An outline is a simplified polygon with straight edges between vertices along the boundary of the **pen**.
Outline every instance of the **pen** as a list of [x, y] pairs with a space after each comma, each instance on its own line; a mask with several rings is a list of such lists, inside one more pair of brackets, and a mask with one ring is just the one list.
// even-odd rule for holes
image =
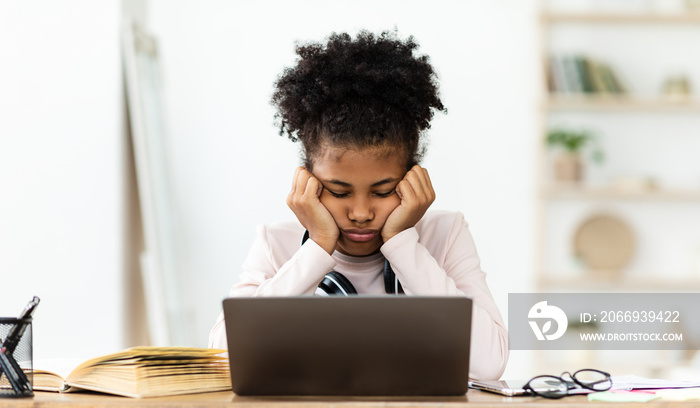
[[16, 384], [12, 386], [17, 392], [23, 394], [28, 391], [31, 395], [32, 391], [32, 388], [29, 380], [23, 370], [12, 355], [13, 354], [8, 354], [6, 349], [3, 346], [0, 350], [1, 359], [3, 359], [5, 366], [9, 366], [9, 371], [6, 371], [9, 380], [11, 374]]
[[2, 344], [2, 348], [4, 348], [6, 353], [11, 354], [13, 353], [26, 329], [28, 325], [26, 322], [21, 321], [31, 317], [40, 300], [37, 296], [34, 296], [22, 312], [19, 317], [20, 322], [14, 325]]
[[12, 355], [24, 334], [29, 323], [24, 320], [30, 319], [34, 311], [40, 300], [38, 297], [34, 296], [19, 316], [18, 321], [12, 328], [0, 347], [0, 377], [3, 371], [15, 392], [19, 394], [33, 394], [31, 384], [22, 369]]
[[15, 370], [12, 366], [5, 352], [5, 348], [0, 348], [0, 371], [4, 372], [10, 384], [16, 393], [23, 393], [23, 389], [20, 378], [19, 379]]

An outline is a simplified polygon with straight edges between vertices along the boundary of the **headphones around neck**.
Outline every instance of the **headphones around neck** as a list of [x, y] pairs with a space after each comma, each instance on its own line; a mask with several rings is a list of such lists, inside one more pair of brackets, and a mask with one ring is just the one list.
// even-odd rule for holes
[[[333, 270], [326, 274], [316, 290], [315, 294], [323, 296], [341, 295], [346, 296], [358, 294], [356, 290], [352, 284], [345, 276]], [[383, 274], [386, 294], [404, 294], [403, 289], [388, 261], [385, 258], [384, 263]], [[309, 233], [307, 229], [304, 234], [301, 244], [303, 245], [309, 238]]]

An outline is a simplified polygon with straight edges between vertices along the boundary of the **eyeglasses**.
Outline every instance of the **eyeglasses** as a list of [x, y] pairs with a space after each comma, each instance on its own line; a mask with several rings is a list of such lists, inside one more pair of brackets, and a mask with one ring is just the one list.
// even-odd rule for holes
[[565, 372], [559, 376], [547, 375], [542, 375], [534, 377], [527, 382], [523, 388], [527, 390], [534, 395], [546, 398], [556, 399], [575, 394], [596, 391], [604, 391], [609, 390], [612, 386], [612, 382], [611, 375], [606, 372], [594, 369], [582, 369], [573, 373]]

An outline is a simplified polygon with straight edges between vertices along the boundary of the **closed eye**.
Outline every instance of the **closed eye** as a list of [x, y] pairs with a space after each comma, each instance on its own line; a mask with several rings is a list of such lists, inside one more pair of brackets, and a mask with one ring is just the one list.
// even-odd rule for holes
[[349, 196], [349, 193], [338, 193], [331, 190], [327, 188], [324, 189], [329, 192], [333, 197], [340, 198], [344, 198]]
[[385, 193], [380, 193], [378, 192], [374, 194], [377, 196], [383, 198], [388, 197], [395, 193], [396, 188], [392, 188], [391, 190]]

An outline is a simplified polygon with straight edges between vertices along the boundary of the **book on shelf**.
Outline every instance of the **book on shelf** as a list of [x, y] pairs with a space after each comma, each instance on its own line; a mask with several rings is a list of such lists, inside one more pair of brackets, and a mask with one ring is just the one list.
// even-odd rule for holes
[[549, 66], [548, 73], [550, 93], [568, 93], [573, 92], [569, 83], [566, 78], [566, 74], [563, 61], [561, 56], [552, 55], [549, 59]]
[[231, 389], [230, 374], [227, 357], [223, 354], [226, 350], [182, 347], [135, 347], [123, 351], [81, 362], [74, 359], [36, 360], [32, 371], [33, 379], [33, 389], [37, 391], [74, 392], [84, 390], [100, 392], [136, 398], [140, 398], [222, 391]]
[[610, 65], [586, 56], [578, 54], [572, 55], [553, 55], [549, 57], [548, 77], [551, 78], [550, 85], [550, 92], [558, 94], [577, 95], [593, 94], [610, 95], [620, 95], [625, 94], [626, 90]]
[[580, 83], [580, 87], [583, 93], [588, 94], [605, 91], [603, 90], [599, 90], [595, 88], [595, 82], [593, 79], [593, 74], [591, 69], [592, 63], [590, 60], [579, 55], [575, 55], [577, 56], [572, 57], [576, 73], [577, 78]]

